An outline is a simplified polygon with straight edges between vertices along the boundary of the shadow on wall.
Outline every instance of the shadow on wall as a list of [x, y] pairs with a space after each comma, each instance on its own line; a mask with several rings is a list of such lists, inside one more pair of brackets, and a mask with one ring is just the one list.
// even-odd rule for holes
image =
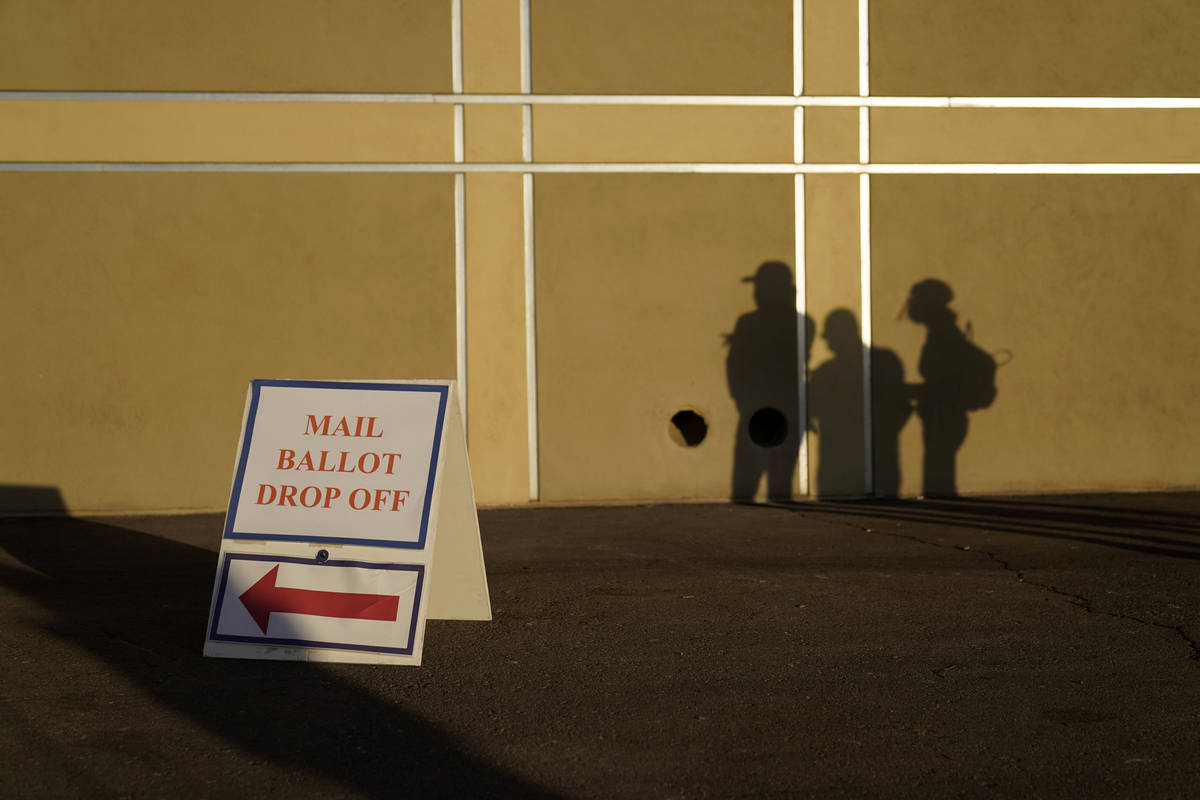
[[[969, 323], [966, 333], [958, 326], [956, 313], [948, 307], [954, 293], [946, 283], [936, 279], [925, 279], [912, 286], [903, 313], [927, 330], [917, 366], [921, 382], [907, 383], [903, 361], [893, 350], [874, 344], [870, 349], [871, 377], [871, 450], [875, 496], [898, 497], [901, 486], [900, 434], [915, 410], [922, 430], [922, 496], [951, 497], [958, 495], [957, 454], [967, 436], [969, 413], [990, 407], [995, 397], [996, 359], [971, 341]], [[855, 314], [841, 307], [827, 315], [820, 335], [833, 355], [810, 373], [808, 383], [808, 428], [816, 434], [817, 462], [815, 493], [819, 498], [861, 494], [868, 455], [863, 404], [863, 360], [866, 350]], [[737, 496], [739, 469], [750, 459], [740, 451], [735, 456], [735, 500]], [[783, 368], [763, 357], [759, 365], [770, 370]], [[729, 384], [738, 398], [732, 369]], [[780, 455], [796, 457], [794, 448]], [[812, 327], [806, 340], [811, 348]], [[786, 355], [795, 356], [795, 344]], [[739, 377], [744, 386], [752, 381]]]
[[11, 485], [0, 484], [0, 514], [17, 514], [34, 513], [61, 514], [66, 512], [66, 506], [59, 489], [53, 486]]
[[[817, 434], [818, 462], [816, 490], [817, 497], [834, 497], [847, 494], [847, 487], [859, 485], [865, 474], [866, 445], [864, 417], [862, 411], [863, 356], [865, 349], [855, 315], [847, 309], [835, 309], [826, 318], [822, 334], [833, 356], [812, 372], [809, 383], [809, 427]], [[905, 387], [903, 363], [893, 351], [873, 346], [871, 353], [873, 388], [873, 448], [876, 495], [896, 496], [900, 488], [899, 435], [913, 410]]]
[[911, 385], [909, 392], [922, 426], [922, 494], [927, 497], [952, 497], [958, 495], [957, 454], [966, 438], [968, 430], [968, 413], [988, 408], [996, 397], [996, 360], [971, 340], [969, 322], [966, 333], [958, 327], [956, 312], [948, 307], [954, 295], [950, 287], [940, 280], [929, 278], [919, 282], [912, 287], [903, 312], [914, 322], [927, 328], [917, 368], [923, 383]]
[[812, 342], [813, 330], [812, 321], [796, 312], [796, 289], [791, 269], [784, 262], [764, 262], [753, 275], [742, 279], [746, 283], [753, 283], [755, 310], [741, 315], [737, 320], [732, 334], [725, 334], [727, 379], [730, 393], [738, 410], [738, 425], [735, 438], [730, 498], [737, 503], [755, 500], [760, 483], [765, 476], [768, 499], [782, 501], [793, 499], [793, 484], [803, 426], [797, 424], [799, 404], [798, 355], [799, 324], [803, 323], [805, 343]]
[[[240, 753], [250, 754], [298, 774], [332, 780], [365, 797], [549, 797], [553, 794], [472, 756], [464, 743], [422, 718], [356, 684], [371, 666], [347, 670], [315, 665], [202, 658], [204, 610], [208, 609], [216, 554], [210, 550], [106, 524], [76, 519], [0, 519], [0, 546], [15, 562], [0, 559], [0, 586], [44, 608], [45, 630], [102, 663], [98, 681], [111, 670], [122, 675], [145, 697], [228, 741]], [[112, 748], [112, 743], [76, 742], [56, 754], [54, 741], [38, 748], [63, 762], [55, 765], [79, 794], [105, 794], [103, 771], [89, 747]], [[126, 753], [137, 754], [126, 766], [176, 760], [169, 744], [150, 744], [157, 721], [123, 720]], [[57, 686], [47, 697], [47, 712], [66, 713], [94, 685], [84, 676], [76, 686]], [[219, 517], [196, 517], [197, 538], [220, 538]], [[10, 718], [8, 724], [25, 725], [33, 736], [50, 737], [42, 723]], [[182, 781], [189, 771], [181, 766], [160, 780]]]

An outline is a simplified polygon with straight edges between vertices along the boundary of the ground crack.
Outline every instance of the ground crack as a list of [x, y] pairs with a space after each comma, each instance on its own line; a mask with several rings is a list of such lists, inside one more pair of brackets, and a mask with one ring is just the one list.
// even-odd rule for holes
[[1191, 651], [1189, 660], [1200, 663], [1200, 642], [1188, 635], [1182, 625], [1168, 625], [1132, 615], [1098, 609], [1092, 600], [1084, 596], [1063, 590], [1053, 585], [1031, 580], [1026, 577], [1023, 571], [1015, 567], [1011, 563], [991, 551], [975, 550], [968, 546], [960, 546], [934, 542], [912, 535], [881, 530], [852, 523], [845, 522], [846, 527], [852, 527], [865, 533], [880, 535], [903, 539], [927, 546], [980, 554], [1013, 575], [1018, 582], [1064, 598], [1087, 613], [1098, 614], [1112, 618], [1131, 622], [1172, 632], [1186, 643]]
[[[1035, 581], [1027, 580], [1020, 571], [1010, 570], [1016, 572], [1018, 580], [1048, 592], [1065, 598], [1088, 613], [1092, 613], [1173, 632], [1188, 645], [1191, 650], [1189, 660], [1200, 662], [1200, 643], [1190, 637], [1181, 625], [1171, 625], [1142, 618], [1138, 616], [1105, 610], [1096, 608], [1092, 600], [1083, 596], [1062, 590], [1055, 586]], [[1002, 563], [994, 554], [986, 553], [993, 560]]]

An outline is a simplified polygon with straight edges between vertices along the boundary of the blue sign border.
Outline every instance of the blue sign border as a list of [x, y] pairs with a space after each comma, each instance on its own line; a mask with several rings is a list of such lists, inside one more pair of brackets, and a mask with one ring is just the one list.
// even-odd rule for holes
[[333, 560], [322, 563], [321, 567], [350, 567], [374, 569], [411, 571], [416, 573], [417, 581], [413, 605], [408, 644], [405, 648], [400, 648], [294, 639], [218, 634], [217, 629], [221, 616], [230, 567], [233, 560], [313, 565], [318, 564], [314, 559], [271, 555], [229, 553], [225, 556], [208, 640], [217, 641], [276, 646], [288, 646], [372, 652], [412, 656], [415, 645], [419, 610], [424, 581], [425, 569], [423, 565], [414, 565]]
[[[342, 543], [406, 549], [424, 549], [426, 540], [449, 390], [449, 386], [425, 384], [256, 379], [251, 381], [251, 399], [227, 515], [224, 535], [226, 539], [289, 541], [324, 543]], [[309, 388], [326, 389], [428, 392], [440, 394], [438, 411], [418, 539], [414, 541], [402, 541], [379, 539], [238, 531], [233, 530], [260, 399], [260, 392], [263, 387]]]

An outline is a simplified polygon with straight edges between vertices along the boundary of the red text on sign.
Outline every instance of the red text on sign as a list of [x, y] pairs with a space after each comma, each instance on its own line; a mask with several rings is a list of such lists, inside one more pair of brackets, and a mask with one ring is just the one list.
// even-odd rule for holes
[[390, 475], [394, 474], [395, 465], [403, 456], [399, 453], [388, 453], [364, 452], [355, 460], [348, 451], [339, 451], [336, 455], [326, 450], [317, 451], [316, 455], [311, 451], [306, 451], [298, 458], [295, 450], [281, 448], [276, 469], [285, 470], [372, 474], [384, 467], [384, 474]]
[[376, 433], [377, 418], [372, 416], [340, 417], [334, 422], [335, 418], [330, 415], [320, 417], [310, 413], [306, 418], [304, 435], [381, 438], [383, 434], [381, 427]]
[[[283, 507], [323, 508], [328, 510], [342, 495], [342, 491], [336, 487], [298, 486], [287, 484], [260, 484], [256, 501], [256, 505], [277, 505]], [[405, 506], [411, 490], [356, 488], [350, 492], [345, 500], [352, 510], [398, 511]]]
[[385, 509], [390, 504], [387, 510], [396, 511], [405, 504], [410, 492], [405, 490], [376, 489], [372, 491], [364, 488], [358, 488], [351, 492], [348, 499], [350, 507], [355, 510], [363, 510], [367, 508], [376, 511]]
[[292, 485], [284, 484], [277, 486], [273, 484], [260, 484], [257, 501], [258, 505], [266, 505], [277, 504], [281, 506], [300, 506], [306, 508], [322, 507], [327, 509], [331, 507], [332, 502], [340, 497], [342, 493], [337, 487], [327, 487], [308, 486], [301, 488]]

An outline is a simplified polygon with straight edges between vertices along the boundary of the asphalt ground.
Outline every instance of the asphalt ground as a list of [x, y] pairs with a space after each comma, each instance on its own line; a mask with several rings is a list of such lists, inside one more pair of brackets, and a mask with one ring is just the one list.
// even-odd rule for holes
[[490, 510], [480, 514], [494, 615], [493, 622], [429, 621], [421, 668], [208, 659], [200, 655], [223, 520], [218, 516], [0, 520], [0, 650], [4, 662], [0, 715], [0, 797], [864, 797], [1200, 797], [1200, 494], [1022, 498], [771, 506], [698, 505]]

